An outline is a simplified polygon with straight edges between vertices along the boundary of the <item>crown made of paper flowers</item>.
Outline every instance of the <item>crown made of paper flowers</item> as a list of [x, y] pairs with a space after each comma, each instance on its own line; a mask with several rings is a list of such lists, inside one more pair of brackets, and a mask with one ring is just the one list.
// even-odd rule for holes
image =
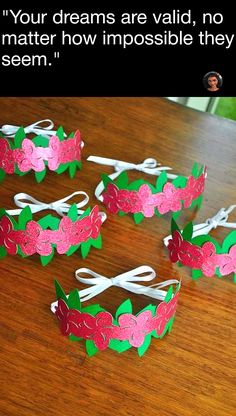
[[[22, 176], [28, 173], [33, 169], [37, 182], [41, 182], [45, 177], [47, 168], [59, 174], [69, 169], [71, 179], [75, 174], [77, 169], [81, 169], [81, 153], [84, 143], [81, 139], [79, 130], [67, 136], [64, 132], [63, 128], [59, 127], [57, 131], [53, 130], [54, 124], [51, 120], [47, 119], [37, 122], [24, 128], [11, 125], [4, 125], [0, 130], [4, 137], [0, 138], [0, 181], [3, 180], [6, 174], [17, 174]], [[35, 134], [31, 141], [25, 134]], [[15, 140], [8, 140], [13, 137]]]
[[[143, 355], [149, 347], [151, 341], [151, 337], [158, 338], [162, 338], [166, 333], [171, 331], [174, 319], [179, 294], [180, 284], [178, 280], [169, 280], [149, 286], [144, 286], [133, 282], [149, 281], [155, 278], [156, 274], [154, 270], [148, 266], [141, 266], [137, 268], [109, 279], [86, 268], [81, 268], [76, 271], [76, 277], [80, 282], [91, 285], [91, 287], [81, 290], [76, 289], [66, 296], [59, 283], [55, 281], [57, 301], [51, 304], [51, 310], [57, 317], [60, 322], [61, 332], [63, 336], [68, 336], [71, 341], [78, 341], [85, 340], [86, 350], [89, 356], [93, 355], [99, 350], [104, 350], [109, 348], [120, 353], [130, 349], [132, 346], [137, 348], [139, 356]], [[117, 286], [136, 294], [140, 294], [162, 301], [159, 305], [150, 304], [147, 306], [136, 315], [132, 314], [132, 304], [130, 299], [125, 300], [118, 308], [114, 317], [110, 312], [106, 311], [98, 304], [82, 307], [81, 302], [88, 300], [112, 286]], [[93, 277], [85, 278], [79, 275], [83, 272]], [[170, 286], [168, 291], [162, 290], [162, 288]], [[172, 289], [175, 284], [175, 290]]]
[[[176, 219], [183, 208], [192, 208], [196, 206], [200, 208], [205, 184], [206, 174], [206, 169], [203, 165], [200, 169], [196, 163], [193, 167], [191, 176], [187, 177], [174, 175], [166, 172], [171, 167], [160, 166], [155, 159], [148, 158], [141, 164], [136, 164], [94, 156], [90, 156], [87, 160], [100, 164], [112, 166], [116, 172], [110, 175], [102, 175], [102, 182], [99, 183], [95, 191], [95, 195], [99, 201], [103, 202], [110, 213], [122, 215], [130, 213], [134, 215], [134, 220], [136, 224], [140, 223], [144, 217], [161, 216], [169, 212], [173, 212]], [[137, 170], [152, 175], [158, 176], [155, 186], [147, 181], [140, 179], [128, 184], [128, 179], [127, 170]], [[173, 182], [168, 182], [169, 178]]]
[[[4, 257], [7, 253], [11, 255], [19, 254], [23, 257], [30, 256], [36, 253], [40, 255], [42, 266], [47, 264], [53, 259], [55, 248], [58, 254], [64, 254], [70, 256], [80, 248], [82, 257], [86, 257], [92, 246], [96, 248], [101, 248], [102, 242], [100, 231], [101, 226], [106, 218], [106, 214], [100, 211], [97, 205], [91, 210], [89, 206], [85, 211], [79, 209], [87, 204], [89, 200], [88, 196], [85, 192], [77, 191], [70, 195], [57, 201], [47, 204], [37, 200], [29, 195], [22, 193], [16, 194], [14, 198], [15, 204], [21, 209], [9, 210], [0, 209], [0, 258]], [[43, 210], [53, 210], [63, 217], [61, 219], [50, 214], [37, 221], [33, 220], [32, 214]], [[79, 203], [70, 205], [66, 203], [70, 198], [76, 195], [83, 195], [84, 199]], [[12, 217], [19, 214], [18, 222]], [[62, 214], [67, 213], [67, 215]]]
[[197, 279], [203, 275], [210, 277], [215, 275], [219, 277], [225, 276], [234, 273], [234, 280], [236, 284], [236, 230], [230, 232], [226, 237], [221, 244], [208, 234], [211, 230], [219, 226], [229, 228], [236, 228], [236, 223], [228, 223], [228, 215], [236, 206], [232, 205], [228, 209], [222, 208], [214, 217], [207, 219], [204, 223], [193, 226], [192, 221], [181, 231], [173, 218], [171, 231], [172, 235], [164, 238], [164, 243], [167, 247], [169, 251], [169, 255], [171, 262], [190, 267], [192, 270], [192, 278]]

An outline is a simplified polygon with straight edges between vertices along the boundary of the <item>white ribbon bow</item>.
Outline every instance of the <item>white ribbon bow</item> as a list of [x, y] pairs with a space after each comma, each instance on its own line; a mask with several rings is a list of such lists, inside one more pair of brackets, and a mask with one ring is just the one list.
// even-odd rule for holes
[[[24, 130], [26, 134], [33, 133], [37, 135], [52, 136], [56, 134], [56, 130], [52, 130], [54, 127], [54, 123], [49, 119], [44, 119], [32, 124], [25, 127], [24, 126]], [[3, 125], [0, 129], [0, 130], [3, 134], [9, 138], [12, 138], [20, 127], [21, 126], [9, 125]], [[47, 123], [46, 127], [41, 125], [44, 124]], [[68, 137], [67, 136], [64, 132], [64, 137]]]
[[[108, 278], [93, 271], [89, 269], [85, 268], [80, 268], [75, 272], [75, 276], [77, 280], [83, 283], [91, 285], [92, 286], [80, 291], [79, 292], [81, 302], [86, 301], [96, 296], [112, 286], [117, 286], [136, 294], [140, 294], [156, 299], [160, 300], [164, 300], [167, 292], [160, 289], [173, 284], [179, 284], [180, 282], [174, 279], [169, 280], [149, 286], [143, 286], [132, 282], [152, 281], [156, 277], [156, 273], [151, 267], [147, 266], [141, 266], [139, 267], [124, 273], [112, 278]], [[51, 310], [55, 313], [58, 302], [56, 301], [51, 304]], [[81, 273], [86, 273], [93, 277], [90, 278], [85, 278], [79, 275]], [[140, 275], [145, 274], [145, 277]]]
[[[194, 225], [192, 238], [193, 238], [199, 235], [207, 235], [213, 229], [218, 227], [219, 226], [227, 228], [236, 228], [236, 223], [231, 223], [227, 222], [229, 213], [231, 213], [236, 207], [236, 205], [231, 205], [228, 209], [222, 208], [218, 211], [216, 215], [210, 218], [208, 218], [205, 222], [200, 224]], [[173, 237], [170, 235], [163, 239], [165, 246], [166, 244], [167, 247], [169, 239]]]
[[[22, 209], [29, 205], [32, 213], [36, 213], [47, 209], [56, 211], [61, 216], [69, 211], [71, 205], [66, 203], [71, 198], [76, 195], [84, 195], [84, 199], [80, 202], [76, 204], [78, 210], [78, 214], [83, 214], [85, 211], [78, 209], [85, 206], [89, 202], [89, 197], [86, 192], [80, 191], [76, 191], [68, 196], [56, 201], [49, 203], [45, 203], [36, 199], [29, 195], [25, 193], [19, 193], [14, 196], [14, 201], [16, 205], [21, 209], [11, 210], [7, 210], [6, 212], [11, 215], [18, 215], [21, 213]], [[104, 222], [106, 218], [106, 213], [100, 212], [102, 218], [102, 222]], [[23, 200], [26, 201], [27, 202], [23, 202]]]
[[[143, 162], [139, 164], [135, 164], [118, 160], [100, 157], [94, 156], [90, 156], [86, 159], [89, 161], [104, 165], [113, 166], [115, 171], [115, 173], [108, 175], [110, 179], [114, 179], [119, 176], [121, 172], [129, 170], [135, 170], [143, 172], [152, 175], [159, 176], [163, 170], [164, 171], [171, 170], [172, 168], [165, 166], [161, 166], [155, 159], [151, 158], [146, 158]], [[98, 200], [103, 201], [103, 197], [101, 195], [104, 190], [104, 185], [102, 181], [98, 185], [95, 190], [95, 195]], [[178, 176], [167, 172], [167, 177], [170, 179], [174, 179]]]

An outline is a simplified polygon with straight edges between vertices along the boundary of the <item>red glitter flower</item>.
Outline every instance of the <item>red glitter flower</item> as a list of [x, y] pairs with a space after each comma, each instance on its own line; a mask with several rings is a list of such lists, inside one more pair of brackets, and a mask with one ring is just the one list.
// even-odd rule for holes
[[16, 233], [13, 228], [13, 225], [11, 221], [8, 217], [4, 215], [0, 220], [0, 246], [4, 246], [9, 254], [14, 256], [17, 252], [17, 245], [15, 239], [15, 233]]

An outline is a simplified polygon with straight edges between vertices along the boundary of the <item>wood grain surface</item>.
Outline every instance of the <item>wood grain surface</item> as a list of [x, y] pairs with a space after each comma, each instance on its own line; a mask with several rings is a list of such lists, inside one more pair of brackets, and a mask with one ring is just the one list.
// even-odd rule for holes
[[[161, 239], [170, 232], [170, 217], [145, 219], [140, 225], [135, 225], [131, 216], [110, 216], [102, 228], [103, 250], [93, 249], [84, 261], [78, 253], [69, 257], [56, 255], [49, 265], [43, 268], [37, 255], [25, 259], [9, 256], [0, 261], [1, 286], [0, 309], [1, 333], [1, 383], [0, 414], [4, 416], [45, 416], [59, 414], [65, 416], [106, 416], [111, 415], [126, 416], [199, 416], [235, 416], [235, 359], [236, 347], [235, 299], [236, 289], [232, 275], [225, 278], [203, 278], [197, 281], [191, 281], [189, 269], [170, 264]], [[91, 205], [95, 204], [94, 190], [101, 173], [112, 173], [111, 168], [85, 162], [88, 155], [97, 155], [139, 163], [147, 157], [154, 157], [180, 174], [189, 175], [194, 161], [208, 165], [208, 176], [202, 210], [196, 214], [196, 221], [201, 222], [221, 208], [236, 202], [235, 182], [236, 172], [236, 122], [194, 111], [160, 98], [0, 98], [0, 124], [26, 125], [44, 118], [51, 118], [57, 126], [63, 125], [67, 133], [79, 128], [85, 143], [83, 154], [83, 168], [72, 181], [66, 174], [58, 175], [49, 171], [41, 184], [36, 184], [33, 173], [22, 177], [8, 175], [0, 185], [0, 206], [13, 209], [13, 195], [18, 192], [26, 192], [48, 203], [78, 190], [88, 191]], [[84, 344], [71, 342], [60, 334], [58, 322], [50, 310], [50, 303], [55, 300], [53, 281], [57, 277], [66, 291], [85, 287], [74, 279], [74, 271], [80, 267], [87, 267], [110, 277], [144, 264], [151, 265], [158, 273], [157, 281], [173, 278], [182, 278], [182, 289], [172, 332], [162, 340], [152, 339], [152, 345], [141, 359], [134, 348], [120, 355], [109, 349], [90, 358], [86, 356]], [[117, 288], [111, 288], [95, 299], [112, 313], [125, 298], [130, 297], [138, 312], [148, 301]], [[211, 234], [220, 241], [227, 235], [227, 230], [217, 229]], [[193, 215], [186, 211], [182, 217], [182, 224]], [[130, 179], [143, 177], [141, 173], [131, 172]], [[236, 221], [234, 212], [230, 219]]]

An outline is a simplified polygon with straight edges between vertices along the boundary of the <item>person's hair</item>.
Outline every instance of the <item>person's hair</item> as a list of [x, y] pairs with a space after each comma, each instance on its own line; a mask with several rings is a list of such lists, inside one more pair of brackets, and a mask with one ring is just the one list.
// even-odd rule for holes
[[206, 74], [205, 75], [203, 79], [203, 82], [206, 89], [208, 89], [209, 88], [208, 79], [212, 77], [215, 77], [216, 78], [218, 82], [217, 81], [217, 86], [219, 89], [222, 85], [222, 78], [220, 74], [216, 72], [212, 71], [211, 71]]

